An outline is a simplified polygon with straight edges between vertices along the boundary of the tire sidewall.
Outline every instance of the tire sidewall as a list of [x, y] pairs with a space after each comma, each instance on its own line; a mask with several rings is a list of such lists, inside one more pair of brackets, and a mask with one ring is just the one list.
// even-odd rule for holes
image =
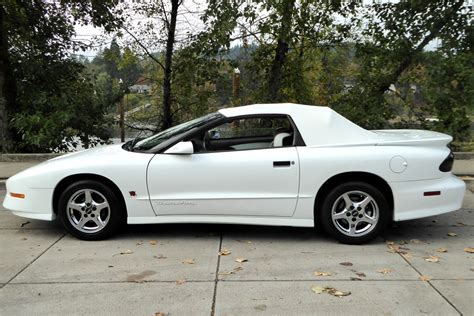
[[[337, 186], [329, 192], [322, 205], [320, 217], [322, 226], [326, 232], [341, 242], [348, 244], [362, 244], [370, 241], [379, 235], [385, 228], [390, 220], [390, 215], [391, 213], [389, 205], [385, 196], [376, 188], [372, 185], [364, 182], [347, 182]], [[367, 193], [373, 198], [374, 198], [378, 206], [379, 212], [379, 218], [375, 228], [365, 235], [357, 237], [351, 237], [342, 233], [336, 228], [334, 222], [333, 224], [331, 213], [334, 202], [343, 194], [350, 191], [361, 191]]]
[[[116, 195], [109, 187], [99, 182], [91, 180], [81, 180], [70, 185], [64, 190], [59, 199], [58, 204], [58, 216], [62, 224], [71, 235], [83, 240], [100, 240], [105, 239], [117, 232], [124, 222], [124, 215], [123, 208]], [[110, 219], [104, 228], [98, 232], [94, 233], [85, 233], [78, 230], [70, 223], [67, 212], [68, 208], [67, 207], [70, 197], [78, 191], [84, 189], [91, 189], [99, 192], [104, 195], [108, 202], [110, 208], [109, 213]]]

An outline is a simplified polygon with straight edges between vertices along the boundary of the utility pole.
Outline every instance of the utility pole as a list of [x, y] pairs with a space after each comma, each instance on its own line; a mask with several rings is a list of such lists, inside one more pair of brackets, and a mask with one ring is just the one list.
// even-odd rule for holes
[[240, 72], [239, 68], [235, 68], [233, 72], [232, 81], [232, 82], [233, 90], [232, 88], [233, 93], [234, 105], [240, 105]]
[[[122, 96], [120, 100], [119, 107], [119, 120], [120, 136], [122, 144], [124, 141], [125, 143], [125, 135], [124, 116], [125, 112], [124, 105], [124, 96]], [[121, 92], [123, 91], [122, 87], [123, 83], [123, 81], [121, 78], [119, 81], [120, 86], [120, 90]]]

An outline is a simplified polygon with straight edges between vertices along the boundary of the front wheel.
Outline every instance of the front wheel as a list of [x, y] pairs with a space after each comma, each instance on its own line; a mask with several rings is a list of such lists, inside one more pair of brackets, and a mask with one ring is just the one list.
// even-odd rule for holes
[[365, 243], [373, 239], [380, 234], [387, 225], [390, 218], [390, 208], [384, 195], [376, 188], [368, 183], [360, 182], [350, 182], [339, 185], [330, 191], [323, 203], [321, 217], [321, 223], [326, 232], [333, 236], [340, 242], [348, 244], [360, 244]]
[[87, 240], [101, 240], [106, 238], [117, 232], [124, 221], [124, 212], [122, 206], [114, 192], [102, 183], [90, 180], [83, 180], [71, 184], [62, 194], [59, 200], [58, 209], [58, 215], [63, 225], [70, 234], [80, 239]]

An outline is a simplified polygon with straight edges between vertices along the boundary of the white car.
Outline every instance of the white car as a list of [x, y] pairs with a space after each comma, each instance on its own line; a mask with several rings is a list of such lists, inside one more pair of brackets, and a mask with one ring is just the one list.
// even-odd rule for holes
[[311, 227], [319, 225], [341, 242], [355, 244], [367, 242], [379, 234], [391, 220], [402, 221], [440, 214], [460, 209], [465, 191], [465, 184], [451, 173], [453, 154], [447, 146], [453, 137], [441, 133], [419, 130], [364, 130], [329, 108], [291, 104], [264, 104], [222, 109], [216, 112], [171, 128], [146, 139], [68, 154], [42, 163], [9, 178], [6, 184], [7, 193], [3, 206], [19, 216], [48, 221], [58, 218], [71, 234], [81, 239], [96, 240], [105, 238], [116, 232], [122, 224], [169, 223], [222, 223]]

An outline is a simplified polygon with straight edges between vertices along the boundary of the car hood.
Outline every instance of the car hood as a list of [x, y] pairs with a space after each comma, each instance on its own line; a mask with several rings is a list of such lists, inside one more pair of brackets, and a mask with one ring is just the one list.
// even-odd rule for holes
[[116, 144], [95, 148], [69, 153], [46, 161], [45, 163], [50, 163], [56, 161], [62, 161], [69, 160], [82, 159], [86, 157], [94, 159], [95, 158], [107, 156], [115, 156], [116, 154], [123, 153], [124, 149], [122, 148], [123, 144]]

